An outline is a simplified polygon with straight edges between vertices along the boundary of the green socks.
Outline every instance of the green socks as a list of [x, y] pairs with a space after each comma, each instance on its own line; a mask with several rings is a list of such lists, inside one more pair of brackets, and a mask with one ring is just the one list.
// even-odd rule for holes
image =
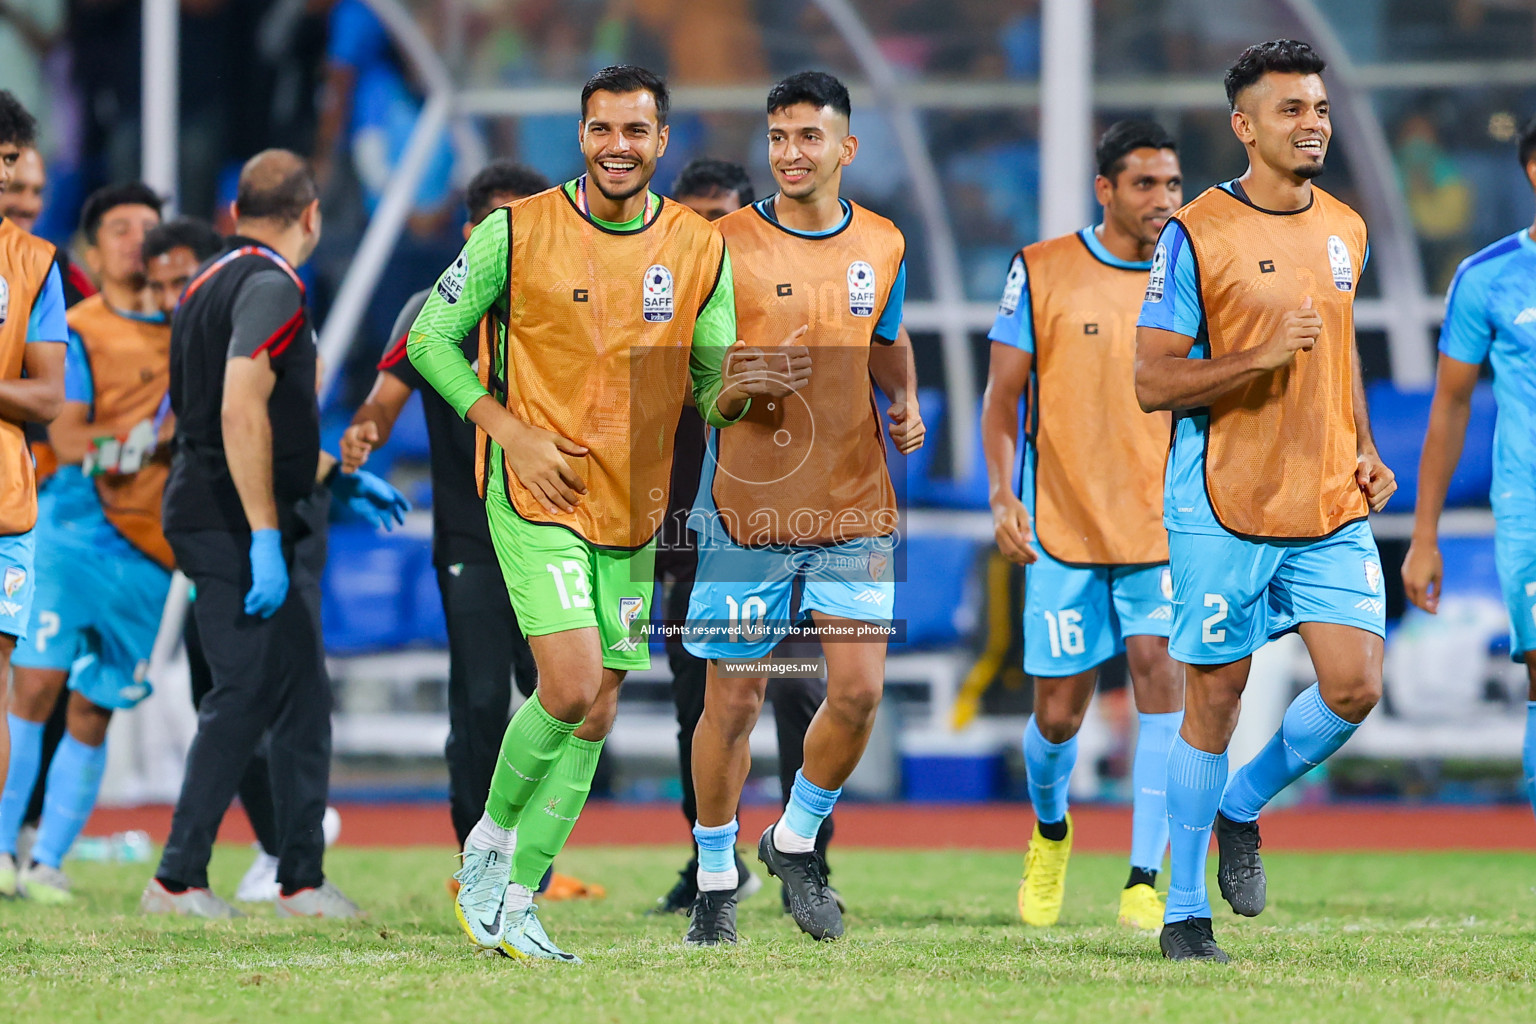
[[550, 769], [547, 777], [527, 801], [528, 809], [517, 823], [518, 833], [513, 863], [512, 881], [533, 890], [537, 889], [545, 873], [565, 844], [589, 795], [603, 741], [589, 741], [572, 736], [566, 740], [559, 759]]
[[[544, 709], [536, 693], [523, 703], [508, 725], [492, 780], [485, 813], [500, 827], [510, 829], [518, 827], [520, 814], [533, 795], [546, 781], [579, 723], [567, 723], [554, 718]], [[591, 775], [590, 771], [587, 776], [589, 787]]]

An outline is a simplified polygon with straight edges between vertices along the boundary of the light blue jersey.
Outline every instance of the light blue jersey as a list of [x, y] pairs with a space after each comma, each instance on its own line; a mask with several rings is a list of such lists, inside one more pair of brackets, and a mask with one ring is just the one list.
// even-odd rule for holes
[[[1203, 302], [1200, 293], [1195, 255], [1184, 226], [1175, 219], [1166, 223], [1154, 252], [1148, 289], [1137, 326], [1156, 328], [1195, 339], [1187, 358], [1209, 359]], [[1204, 459], [1209, 417], [1201, 412], [1176, 416], [1174, 436], [1165, 476], [1164, 524], [1171, 531], [1224, 536], [1228, 533], [1213, 513], [1206, 490]], [[1217, 186], [1247, 202], [1234, 181]]]
[[[1035, 337], [1027, 274], [1022, 255], [1017, 253], [1011, 262], [1003, 293], [993, 325], [988, 334], [989, 340], [1018, 348], [1029, 353], [1035, 353]], [[1113, 255], [1103, 244], [1093, 227], [1086, 227], [1077, 232], [1083, 243], [1098, 260], [1110, 266], [1122, 269], [1148, 271], [1152, 265], [1151, 261], [1125, 261]]]
[[1488, 246], [1461, 262], [1452, 282], [1438, 348], [1447, 357], [1474, 365], [1490, 360], [1494, 374], [1493, 387], [1498, 409], [1493, 450], [1493, 479], [1490, 500], [1501, 531], [1536, 535], [1536, 385], [1536, 242], [1524, 228]]

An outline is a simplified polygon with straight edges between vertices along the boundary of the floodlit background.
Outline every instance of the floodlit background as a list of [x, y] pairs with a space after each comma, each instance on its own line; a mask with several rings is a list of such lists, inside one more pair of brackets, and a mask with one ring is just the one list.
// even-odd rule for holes
[[[1374, 246], [1357, 313], [1377, 440], [1402, 487], [1386, 513], [1372, 520], [1382, 549], [1389, 627], [1386, 701], [1339, 756], [1292, 797], [1517, 802], [1525, 671], [1508, 660], [1508, 624], [1494, 576], [1488, 494], [1493, 401], [1483, 386], [1444, 525], [1448, 591], [1439, 619], [1405, 613], [1398, 571], [1407, 539], [1443, 293], [1459, 259], [1532, 220], [1532, 195], [1514, 159], [1513, 135], [1536, 110], [1536, 7], [1530, 0], [996, 0], [185, 0], [16, 0], [0, 10], [0, 81], [39, 114], [50, 182], [42, 234], [68, 245], [83, 196], [98, 185], [143, 176], [185, 211], [224, 226], [240, 161], [268, 145], [311, 153], [324, 180], [325, 242], [306, 271], [331, 376], [324, 417], [332, 444], [367, 390], [398, 306], [452, 260], [459, 243], [462, 185], [490, 157], [516, 158], [559, 180], [582, 170], [576, 136], [580, 82], [604, 64], [634, 61], [666, 74], [675, 90], [670, 149], [653, 184], [661, 192], [692, 156], [740, 160], [766, 192], [763, 96], [776, 77], [809, 67], [835, 72], [853, 87], [860, 155], [845, 177], [845, 195], [895, 220], [909, 239], [908, 323], [916, 343], [931, 444], [893, 469], [906, 504], [906, 575], [896, 602], [909, 639], [891, 650], [889, 700], [869, 756], [849, 789], [871, 798], [1024, 799], [1018, 739], [1030, 701], [1017, 627], [1022, 578], [994, 555], [975, 413], [987, 361], [986, 334], [1010, 255], [1024, 244], [1090, 222], [1091, 143], [1120, 116], [1154, 116], [1179, 138], [1188, 198], [1245, 166], [1229, 127], [1220, 74], [1244, 45], [1284, 35], [1310, 40], [1328, 59], [1336, 129], [1324, 185], [1367, 216]], [[446, 639], [430, 557], [426, 437], [416, 400], [375, 462], [418, 506], [407, 530], [388, 537], [347, 522], [334, 525], [324, 621], [338, 692], [335, 789], [340, 795], [438, 798], [444, 791]], [[600, 785], [619, 799], [672, 798], [677, 792], [675, 730], [664, 657], [631, 678]], [[173, 673], [140, 711], [118, 716], [105, 800], [171, 800], [192, 724], [183, 685]], [[1126, 799], [1132, 713], [1122, 688], [1101, 695], [1082, 736], [1078, 798]], [[1314, 679], [1304, 650], [1287, 640], [1260, 654], [1233, 757], [1240, 763], [1269, 735], [1291, 695]], [[754, 797], [776, 799], [771, 722], [755, 735]]]

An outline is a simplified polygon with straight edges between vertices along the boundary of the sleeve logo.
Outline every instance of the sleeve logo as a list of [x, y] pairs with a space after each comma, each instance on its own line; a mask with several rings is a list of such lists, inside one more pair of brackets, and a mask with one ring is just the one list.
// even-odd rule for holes
[[855, 316], [868, 317], [873, 316], [876, 297], [876, 277], [873, 267], [865, 261], [855, 261], [848, 267], [847, 276], [850, 313]]
[[670, 322], [674, 317], [674, 289], [673, 276], [666, 266], [652, 265], [645, 272], [642, 284], [643, 317], [647, 322]]
[[461, 252], [455, 261], [438, 280], [436, 287], [437, 292], [447, 304], [456, 304], [462, 296], [469, 272], [466, 254]]
[[1167, 252], [1165, 244], [1159, 241], [1154, 252], [1145, 297], [1145, 301], [1149, 303], [1159, 303], [1163, 301], [1165, 291], [1167, 272]]
[[1012, 317], [1017, 311], [1027, 277], [1026, 270], [1022, 258], [1016, 256], [1010, 266], [999, 307], [999, 316]]
[[1352, 290], [1354, 282], [1352, 260], [1346, 244], [1339, 235], [1330, 235], [1327, 241], [1327, 250], [1333, 282], [1338, 290], [1347, 292]]

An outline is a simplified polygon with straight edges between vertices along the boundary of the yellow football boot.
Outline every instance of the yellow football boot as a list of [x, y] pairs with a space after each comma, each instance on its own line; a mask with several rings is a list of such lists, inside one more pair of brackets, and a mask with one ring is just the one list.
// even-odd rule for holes
[[1121, 890], [1118, 924], [1142, 931], [1155, 933], [1161, 931], [1165, 908], [1161, 895], [1150, 885], [1142, 883]]
[[1049, 927], [1057, 922], [1063, 901], [1067, 868], [1072, 846], [1072, 824], [1070, 814], [1066, 816], [1067, 834], [1062, 840], [1055, 841], [1043, 838], [1037, 822], [1028, 846], [1024, 863], [1024, 873], [1018, 893], [1018, 905], [1021, 918], [1026, 925], [1037, 927]]

